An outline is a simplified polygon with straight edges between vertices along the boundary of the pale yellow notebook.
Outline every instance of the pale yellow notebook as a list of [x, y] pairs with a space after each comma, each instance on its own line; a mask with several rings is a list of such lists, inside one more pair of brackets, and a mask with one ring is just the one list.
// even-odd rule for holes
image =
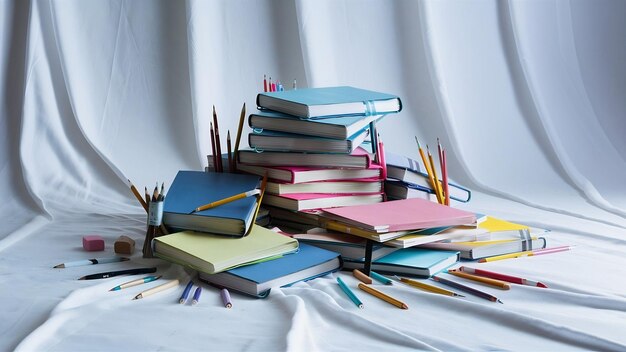
[[234, 238], [199, 232], [185, 231], [155, 238], [153, 242], [154, 254], [163, 259], [192, 268], [199, 271], [211, 274], [227, 270], [235, 267], [275, 258], [298, 250], [298, 244], [297, 240], [254, 224], [249, 235], [241, 238]]
[[489, 216], [487, 216], [485, 220], [478, 224], [477, 228], [481, 228], [493, 233], [494, 232], [516, 231], [523, 230], [529, 230], [529, 227], [524, 225], [519, 224], [496, 218]]

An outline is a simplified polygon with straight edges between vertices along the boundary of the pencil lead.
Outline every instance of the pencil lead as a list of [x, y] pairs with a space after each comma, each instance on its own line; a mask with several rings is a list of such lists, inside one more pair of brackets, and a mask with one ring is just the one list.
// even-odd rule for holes
[[65, 265], [64, 264], [60, 264], [53, 267], [54, 268], [65, 268]]

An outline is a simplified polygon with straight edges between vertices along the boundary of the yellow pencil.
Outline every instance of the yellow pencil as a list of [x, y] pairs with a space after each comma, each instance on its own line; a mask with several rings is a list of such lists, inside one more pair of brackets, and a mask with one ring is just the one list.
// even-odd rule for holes
[[408, 309], [408, 305], [407, 305], [401, 301], [394, 298], [374, 288], [363, 283], [358, 284], [358, 288], [366, 292], [399, 308], [404, 309]]
[[437, 198], [440, 204], [445, 204], [445, 199], [444, 199], [442, 190], [441, 185], [439, 182], [438, 176], [436, 170], [436, 169], [432, 155], [429, 150], [428, 144], [426, 147], [427, 149], [427, 153], [432, 171], [434, 180], [435, 187], [435, 191], [437, 195]]
[[261, 193], [261, 191], [257, 189], [237, 194], [220, 200], [203, 205], [196, 208], [191, 213], [197, 212], [209, 209], [228, 203], [241, 199], [249, 197], [254, 196]]
[[439, 203], [441, 203], [440, 196], [438, 192], [437, 191], [437, 186], [431, 170], [430, 164], [425, 155], [417, 137], [415, 137], [416, 142], [418, 146], [418, 150], [425, 168], [431, 185]]
[[397, 278], [402, 282], [406, 284], [422, 290], [434, 293], [451, 296], [455, 296], [464, 297], [464, 296], [454, 292], [435, 286], [424, 283], [414, 280], [406, 278]]
[[148, 206], [147, 204], [136, 188], [130, 180], [128, 178], [128, 183], [131, 190], [133, 194], [137, 199], [140, 203], [146, 212], [148, 211]]
[[478, 259], [478, 263], [488, 262], [505, 259], [515, 258], [522, 257], [540, 255], [547, 254], [564, 251], [571, 249], [571, 246], [560, 246], [558, 247], [546, 248], [535, 250], [518, 252]]
[[456, 270], [448, 270], [448, 273], [455, 276], [478, 282], [495, 287], [501, 289], [506, 290], [510, 290], [510, 285], [503, 281], [495, 279], [474, 275]]

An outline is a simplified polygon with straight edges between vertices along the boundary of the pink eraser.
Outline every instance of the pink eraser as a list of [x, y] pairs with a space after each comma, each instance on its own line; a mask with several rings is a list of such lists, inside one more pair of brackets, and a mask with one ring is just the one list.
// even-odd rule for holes
[[97, 235], [85, 235], [87, 236], [83, 236], [82, 240], [83, 244], [83, 248], [87, 251], [103, 251], [105, 246], [104, 241], [104, 240], [101, 236]]

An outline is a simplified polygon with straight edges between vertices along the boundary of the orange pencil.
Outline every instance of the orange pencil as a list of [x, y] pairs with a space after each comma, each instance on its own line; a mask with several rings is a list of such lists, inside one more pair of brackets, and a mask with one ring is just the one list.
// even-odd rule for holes
[[437, 197], [438, 203], [440, 198], [438, 193], [437, 190], [436, 184], [430, 167], [430, 164], [427, 159], [416, 136], [415, 139], [418, 146], [418, 150], [425, 168], [428, 175], [429, 181], [432, 187], [433, 187], [433, 191]]
[[148, 206], [136, 188], [130, 180], [128, 178], [128, 183], [132, 193], [137, 199], [140, 203], [146, 212], [148, 211]]

